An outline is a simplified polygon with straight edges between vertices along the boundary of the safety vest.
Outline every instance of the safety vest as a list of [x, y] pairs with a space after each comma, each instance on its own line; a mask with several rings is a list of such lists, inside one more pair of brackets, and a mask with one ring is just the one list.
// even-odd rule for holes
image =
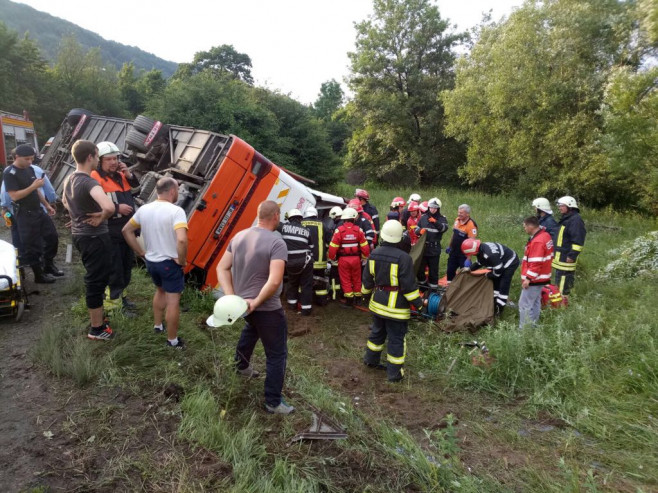
[[302, 221], [302, 225], [309, 229], [313, 243], [313, 247], [312, 251], [314, 262], [314, 269], [325, 269], [327, 260], [326, 257], [326, 251], [323, 222], [316, 218], [310, 218]]
[[369, 246], [363, 231], [352, 222], [347, 221], [336, 229], [331, 241], [328, 253], [329, 259], [334, 260], [338, 257], [349, 256], [360, 256], [363, 258], [367, 258], [370, 252]]

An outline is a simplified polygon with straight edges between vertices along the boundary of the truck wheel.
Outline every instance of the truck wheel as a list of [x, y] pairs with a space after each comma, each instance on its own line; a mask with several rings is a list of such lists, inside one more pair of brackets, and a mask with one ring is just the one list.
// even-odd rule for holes
[[79, 108], [74, 108], [67, 113], [67, 121], [71, 127], [75, 127], [83, 115], [92, 116], [93, 114], [92, 112], [85, 109]]
[[133, 123], [133, 128], [147, 135], [149, 134], [155, 123], [155, 121], [143, 115], [138, 115], [135, 119]]
[[144, 134], [133, 128], [129, 130], [125, 138], [125, 142], [128, 147], [140, 152], [147, 152], [147, 148], [144, 143], [146, 138]]

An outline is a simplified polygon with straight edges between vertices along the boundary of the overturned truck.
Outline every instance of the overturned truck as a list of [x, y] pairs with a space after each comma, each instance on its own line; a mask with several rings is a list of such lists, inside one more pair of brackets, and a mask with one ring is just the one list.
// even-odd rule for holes
[[97, 142], [112, 141], [122, 150], [122, 159], [139, 179], [141, 185], [133, 191], [138, 206], [156, 199], [155, 184], [163, 175], [175, 178], [180, 183], [179, 204], [187, 213], [189, 245], [185, 272], [202, 287], [217, 287], [216, 266], [234, 234], [255, 224], [257, 207], [262, 200], [276, 201], [284, 212], [295, 207], [303, 212], [313, 205], [322, 215], [335, 205], [345, 206], [342, 198], [312, 189], [313, 181], [295, 174], [273, 163], [240, 138], [192, 128], [165, 124], [140, 115], [134, 121], [95, 115], [83, 109], [73, 109], [68, 113], [42, 160], [41, 165], [48, 173], [55, 188], [60, 195], [66, 178], [76, 169], [70, 148], [79, 138]]

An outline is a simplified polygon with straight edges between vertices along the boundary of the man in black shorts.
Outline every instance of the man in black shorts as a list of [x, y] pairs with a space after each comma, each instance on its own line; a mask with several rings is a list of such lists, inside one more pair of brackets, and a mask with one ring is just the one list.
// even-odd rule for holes
[[72, 154], [76, 163], [76, 171], [67, 178], [64, 185], [63, 202], [72, 217], [71, 227], [74, 245], [81, 255], [86, 274], [84, 279], [86, 291], [86, 303], [90, 317], [90, 329], [87, 337], [94, 340], [109, 340], [115, 335], [103, 316], [103, 301], [105, 289], [108, 284], [111, 268], [111, 247], [107, 219], [113, 215], [115, 210], [113, 202], [105, 193], [97, 181], [90, 177], [90, 173], [98, 164], [98, 149], [94, 143], [86, 140], [77, 140], [72, 147]]

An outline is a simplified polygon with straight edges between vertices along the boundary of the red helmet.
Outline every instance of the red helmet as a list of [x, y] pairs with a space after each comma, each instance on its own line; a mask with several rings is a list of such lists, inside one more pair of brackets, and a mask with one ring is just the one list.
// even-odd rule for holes
[[429, 207], [428, 206], [428, 201], [423, 201], [419, 206], [420, 211], [423, 213], [427, 212]]
[[419, 204], [418, 203], [414, 201], [410, 201], [408, 205], [408, 211], [411, 212], [417, 211], [420, 210]]
[[348, 203], [348, 207], [355, 209], [358, 213], [362, 213], [363, 212], [363, 208], [358, 198], [357, 198], [350, 200]]
[[481, 243], [481, 241], [477, 239], [467, 238], [469, 239], [464, 240], [461, 246], [462, 253], [467, 256], [474, 255], [478, 254]]
[[391, 207], [404, 207], [406, 204], [406, 200], [405, 202], [404, 198], [398, 196], [394, 198], [391, 204]]
[[355, 197], [365, 199], [363, 200], [369, 201], [370, 199], [369, 193], [364, 189], [356, 189], [355, 193]]

